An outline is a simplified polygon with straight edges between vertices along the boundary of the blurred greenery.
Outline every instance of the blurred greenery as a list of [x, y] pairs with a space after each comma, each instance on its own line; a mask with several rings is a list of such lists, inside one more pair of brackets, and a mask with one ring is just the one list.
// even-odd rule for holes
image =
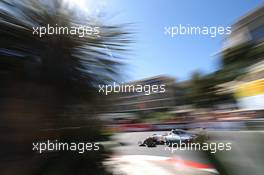
[[140, 120], [140, 122], [144, 122], [148, 123], [155, 122], [164, 122], [174, 119], [174, 118], [173, 114], [170, 114], [166, 112], [152, 112], [150, 113], [142, 114], [143, 116], [139, 118]]
[[218, 70], [209, 74], [205, 75], [198, 71], [194, 72], [193, 73], [190, 80], [181, 89], [182, 93], [181, 100], [185, 102], [181, 104], [191, 104], [197, 108], [205, 108], [214, 109], [218, 105], [232, 103], [234, 104], [236, 100], [234, 96], [231, 92], [218, 93], [224, 91], [220, 85], [234, 80], [239, 77], [247, 73], [249, 67], [263, 59], [264, 53], [264, 46], [263, 41], [259, 43], [248, 43], [231, 48], [222, 52], [220, 56], [221, 56], [221, 60], [220, 65]]
[[200, 108], [213, 108], [217, 105], [226, 102], [233, 102], [234, 100], [231, 94], [220, 94], [218, 93], [220, 89], [217, 86], [219, 83], [216, 78], [214, 74], [204, 75], [198, 72], [194, 72], [189, 82], [189, 85], [186, 91], [186, 97], [189, 103], [193, 104], [195, 107]]
[[[102, 162], [106, 155], [104, 151], [90, 152], [80, 155], [74, 152], [65, 152], [47, 153], [40, 155], [32, 151], [32, 141], [42, 141], [48, 139], [55, 139], [68, 142], [90, 142], [106, 140], [101, 132], [102, 124], [93, 116], [104, 109], [100, 106], [105, 103], [105, 97], [98, 94], [98, 84], [107, 84], [120, 77], [121, 60], [125, 58], [131, 41], [131, 34], [125, 25], [109, 25], [100, 20], [83, 16], [79, 18], [76, 10], [72, 10], [61, 0], [18, 0], [14, 1], [2, 0], [0, 4], [0, 37], [0, 88], [1, 120], [0, 124], [2, 145], [0, 150], [6, 150], [1, 155], [1, 160], [0, 174], [46, 174], [106, 174], [102, 167]], [[76, 35], [48, 35], [41, 37], [32, 34], [34, 26], [47, 26], [47, 24], [67, 27], [83, 25], [99, 26], [100, 30], [100, 37], [80, 37]]]

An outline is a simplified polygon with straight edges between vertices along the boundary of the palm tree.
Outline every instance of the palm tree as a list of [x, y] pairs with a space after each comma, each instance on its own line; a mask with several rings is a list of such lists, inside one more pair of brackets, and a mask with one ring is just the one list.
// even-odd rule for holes
[[[19, 0], [15, 1], [1, 0], [0, 5], [0, 31], [1, 35], [0, 60], [0, 81], [1, 127], [2, 132], [1, 138], [6, 144], [1, 144], [1, 148], [6, 150], [6, 155], [1, 157], [1, 162], [6, 163], [5, 169], [0, 171], [2, 175], [4, 172], [17, 173], [18, 170], [13, 168], [22, 161], [24, 165], [19, 174], [88, 174], [104, 174], [101, 165], [104, 155], [100, 152], [91, 152], [80, 155], [71, 152], [55, 153], [49, 153], [42, 156], [32, 152], [31, 145], [34, 140], [57, 139], [61, 141], [96, 141], [101, 138], [100, 123], [95, 118], [87, 120], [87, 116], [93, 116], [99, 109], [99, 104], [104, 103], [104, 98], [97, 91], [98, 84], [105, 84], [117, 79], [120, 75], [119, 68], [122, 64], [121, 59], [125, 58], [125, 54], [131, 41], [129, 32], [125, 32], [126, 25], [103, 25], [103, 23], [92, 18], [84, 19], [78, 18], [74, 10], [69, 9], [63, 1], [55, 0]], [[70, 35], [46, 35], [41, 37], [33, 34], [33, 28], [48, 25], [53, 26], [61, 26], [66, 27], [87, 25], [99, 28], [99, 36], [92, 36], [80, 37], [76, 34]], [[77, 130], [60, 129], [74, 126], [82, 126]], [[9, 158], [10, 162], [6, 162], [4, 158]], [[17, 160], [17, 156], [23, 157]]]

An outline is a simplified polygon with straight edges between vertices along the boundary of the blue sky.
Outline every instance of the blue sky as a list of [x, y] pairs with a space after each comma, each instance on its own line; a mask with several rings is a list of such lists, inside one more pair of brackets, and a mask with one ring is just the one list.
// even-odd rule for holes
[[176, 26], [180, 24], [184, 25], [199, 26], [231, 26], [237, 19], [251, 10], [262, 4], [263, 1], [257, 0], [246, 1], [244, 0], [223, 0], [219, 1], [205, 0], [109, 0], [105, 6], [107, 14], [114, 16], [110, 22], [119, 23], [134, 23], [133, 28], [137, 31], [134, 38], [135, 42], [132, 46], [132, 54], [129, 56], [128, 65], [124, 71], [126, 80], [134, 80], [162, 74], [168, 75], [174, 77], [179, 81], [186, 80], [190, 76], [193, 71], [199, 70], [204, 73], [208, 73], [217, 69], [219, 60], [215, 53], [221, 49], [223, 39], [222, 35], [215, 38], [207, 36], [183, 36], [171, 38], [164, 34], [164, 26]]

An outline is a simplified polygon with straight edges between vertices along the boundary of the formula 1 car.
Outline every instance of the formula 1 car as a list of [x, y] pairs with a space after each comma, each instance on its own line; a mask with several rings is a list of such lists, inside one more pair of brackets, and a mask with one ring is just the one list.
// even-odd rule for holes
[[174, 129], [169, 132], [161, 135], [157, 134], [153, 134], [153, 135], [147, 138], [143, 141], [139, 141], [138, 144], [140, 146], [154, 147], [157, 145], [165, 145], [163, 144], [169, 145], [173, 143], [179, 143], [181, 140], [181, 143], [194, 142], [198, 142], [205, 141], [207, 137], [207, 136], [196, 134], [179, 129]]

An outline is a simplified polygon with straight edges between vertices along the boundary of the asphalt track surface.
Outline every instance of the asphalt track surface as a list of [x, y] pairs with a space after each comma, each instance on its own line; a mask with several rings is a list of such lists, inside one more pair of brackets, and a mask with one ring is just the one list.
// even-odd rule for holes
[[[112, 162], [116, 167], [111, 169], [116, 174], [139, 175], [149, 174], [153, 175], [157, 174], [168, 175], [174, 174], [175, 175], [181, 174], [186, 175], [200, 175], [217, 174], [217, 172], [205, 153], [201, 151], [189, 150], [176, 150], [172, 151], [167, 149], [163, 144], [153, 148], [145, 147], [138, 147], [138, 141], [141, 141], [155, 133], [156, 134], [161, 134], [167, 131], [155, 131], [153, 132], [131, 132], [115, 134], [112, 139], [120, 143], [112, 149], [116, 155]], [[211, 141], [232, 142], [232, 151], [223, 151], [216, 154], [217, 159], [219, 159], [225, 169], [232, 175], [246, 175], [250, 174], [259, 175], [263, 175], [264, 171], [264, 154], [263, 150], [264, 138], [264, 131], [208, 131]]]
[[157, 145], [157, 147], [142, 147], [138, 146], [138, 141], [142, 141], [149, 136], [153, 135], [154, 134], [163, 134], [167, 132], [165, 131], [154, 131], [152, 132], [133, 132], [118, 134], [114, 136], [114, 139], [118, 141], [121, 145], [117, 147], [114, 148], [115, 153], [118, 155], [142, 155], [159, 156], [172, 157], [183, 158], [188, 160], [197, 161], [203, 163], [209, 163], [207, 159], [202, 151], [182, 150], [169, 150], [169, 148], [163, 145]]
[[156, 147], [142, 147], [138, 146], [138, 141], [141, 141], [155, 133], [158, 134], [162, 134], [167, 131], [157, 132], [132, 132], [116, 134], [112, 139], [119, 142], [119, 146], [114, 147], [113, 150], [116, 156], [110, 161], [110, 169], [114, 174], [135, 175], [176, 175], [180, 174], [189, 175], [210, 175], [217, 174], [217, 172], [210, 164], [205, 154], [201, 151], [176, 150], [173, 152], [167, 147], [164, 145], [159, 145]]

